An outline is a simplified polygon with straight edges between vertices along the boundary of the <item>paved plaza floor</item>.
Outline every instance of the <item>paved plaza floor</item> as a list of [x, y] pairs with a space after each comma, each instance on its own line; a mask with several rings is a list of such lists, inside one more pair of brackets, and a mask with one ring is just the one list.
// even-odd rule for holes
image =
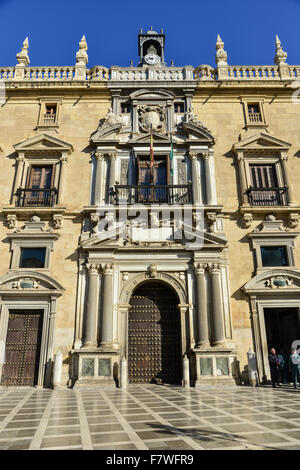
[[196, 450], [273, 449], [300, 450], [300, 393], [289, 386], [274, 389], [267, 387], [252, 388], [248, 387], [209, 387], [188, 389], [179, 387], [148, 385], [132, 385], [126, 390], [93, 388], [56, 390], [20, 388], [0, 388], [0, 450], [41, 450], [45, 449], [76, 450], [179, 450], [187, 451]]

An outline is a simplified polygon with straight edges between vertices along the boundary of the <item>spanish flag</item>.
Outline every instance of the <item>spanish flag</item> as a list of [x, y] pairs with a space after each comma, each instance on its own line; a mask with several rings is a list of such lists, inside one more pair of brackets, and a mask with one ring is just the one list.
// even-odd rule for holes
[[152, 125], [151, 125], [150, 142], [150, 167], [153, 168], [154, 164], [154, 149], [153, 140]]

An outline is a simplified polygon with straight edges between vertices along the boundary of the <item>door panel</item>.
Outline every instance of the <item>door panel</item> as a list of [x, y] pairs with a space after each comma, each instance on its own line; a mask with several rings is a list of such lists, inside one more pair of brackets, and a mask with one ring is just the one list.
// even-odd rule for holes
[[6, 342], [5, 357], [5, 363], [3, 367], [1, 384], [8, 386], [33, 386], [37, 384], [41, 340], [43, 311], [11, 311], [9, 315], [8, 329]]
[[182, 375], [181, 368], [181, 330], [179, 313], [177, 307], [178, 301], [174, 293], [167, 287], [163, 284], [155, 282], [150, 282], [139, 287], [134, 293], [130, 302], [131, 307], [129, 315], [128, 336], [129, 381], [133, 383], [161, 383], [180, 384]]

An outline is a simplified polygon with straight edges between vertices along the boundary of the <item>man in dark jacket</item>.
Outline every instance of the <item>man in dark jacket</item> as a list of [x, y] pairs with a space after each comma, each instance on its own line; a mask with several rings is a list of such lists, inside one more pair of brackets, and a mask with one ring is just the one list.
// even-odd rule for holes
[[269, 361], [271, 377], [272, 387], [275, 389], [276, 385], [280, 386], [279, 382], [280, 380], [279, 376], [280, 372], [280, 361], [278, 357], [274, 348], [271, 348], [270, 351], [269, 358], [268, 356]]

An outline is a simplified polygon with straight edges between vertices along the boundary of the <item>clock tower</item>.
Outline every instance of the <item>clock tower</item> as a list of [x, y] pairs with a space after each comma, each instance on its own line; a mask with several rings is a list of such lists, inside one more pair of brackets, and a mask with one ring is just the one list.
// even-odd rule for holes
[[157, 66], [166, 65], [164, 59], [165, 36], [162, 29], [160, 33], [155, 32], [151, 26], [150, 30], [145, 33], [141, 30], [138, 36], [138, 51], [140, 58], [139, 66], [152, 65]]

